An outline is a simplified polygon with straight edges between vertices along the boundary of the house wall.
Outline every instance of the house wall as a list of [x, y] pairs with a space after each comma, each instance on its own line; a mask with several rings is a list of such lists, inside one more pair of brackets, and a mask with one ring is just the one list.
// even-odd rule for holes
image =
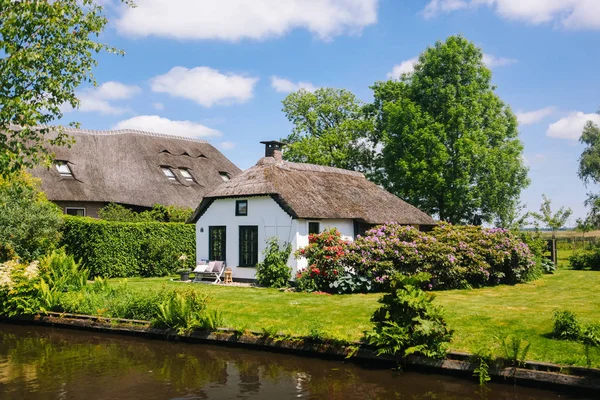
[[[305, 268], [307, 263], [305, 259], [296, 260], [293, 255], [296, 250], [308, 245], [308, 221], [320, 222], [320, 230], [336, 227], [345, 239], [353, 240], [354, 226], [352, 220], [316, 220], [294, 219], [288, 214], [269, 196], [261, 196], [259, 197], [245, 197], [215, 200], [196, 223], [197, 261], [209, 258], [209, 226], [226, 226], [226, 263], [232, 270], [233, 278], [255, 279], [255, 268], [239, 267], [239, 226], [247, 225], [258, 226], [258, 262], [264, 261], [263, 252], [266, 246], [266, 240], [274, 236], [278, 238], [280, 243], [287, 242], [292, 243], [292, 253], [287, 263], [293, 270], [293, 276], [299, 270]], [[235, 202], [241, 199], [248, 200], [248, 216], [235, 216]]]
[[55, 201], [56, 204], [62, 209], [63, 213], [66, 213], [66, 208], [85, 208], [86, 212], [86, 216], [94, 218], [98, 218], [98, 210], [104, 207], [107, 204], [103, 202], [89, 202], [67, 201]]

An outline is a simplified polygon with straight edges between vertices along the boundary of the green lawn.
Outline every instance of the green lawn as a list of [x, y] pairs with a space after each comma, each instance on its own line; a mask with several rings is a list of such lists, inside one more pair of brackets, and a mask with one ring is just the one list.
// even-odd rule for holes
[[[532, 343], [527, 359], [565, 364], [585, 365], [584, 350], [581, 344], [551, 339], [546, 335], [552, 330], [552, 311], [558, 308], [567, 308], [575, 312], [583, 323], [600, 322], [600, 297], [596, 294], [600, 285], [600, 272], [563, 270], [530, 283], [471, 290], [457, 290], [436, 292], [436, 302], [446, 308], [447, 322], [456, 332], [450, 349], [460, 351], [475, 352], [482, 348], [496, 347], [498, 343], [497, 337], [512, 335], [521, 337]], [[370, 328], [369, 317], [376, 308], [379, 294], [329, 295], [283, 292], [273, 289], [221, 286], [172, 282], [167, 278], [137, 278], [128, 280], [130, 285], [137, 290], [151, 289], [158, 290], [163, 286], [193, 288], [209, 295], [209, 307], [220, 310], [223, 314], [226, 326], [238, 329], [243, 328], [259, 331], [263, 328], [273, 328], [280, 332], [295, 335], [308, 335], [311, 331], [317, 330], [329, 337], [347, 340], [360, 340], [363, 331]], [[594, 351], [593, 365], [600, 366], [600, 351]]]

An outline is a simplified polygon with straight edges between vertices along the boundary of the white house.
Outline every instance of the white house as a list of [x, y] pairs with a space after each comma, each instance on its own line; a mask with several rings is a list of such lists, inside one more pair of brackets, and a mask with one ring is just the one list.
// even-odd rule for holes
[[[281, 243], [290, 242], [293, 252], [308, 245], [308, 235], [336, 227], [346, 239], [351, 240], [374, 225], [391, 222], [430, 228], [435, 222], [430, 216], [367, 180], [362, 173], [330, 167], [283, 161], [281, 155], [282, 142], [265, 142], [265, 157], [259, 160], [256, 165], [227, 181], [203, 197], [191, 220], [196, 223], [197, 260], [224, 260], [231, 269], [234, 279], [255, 279], [255, 265], [263, 259], [263, 252], [268, 238], [277, 237]], [[292, 254], [288, 262], [294, 274], [306, 266], [306, 260], [296, 260]]]

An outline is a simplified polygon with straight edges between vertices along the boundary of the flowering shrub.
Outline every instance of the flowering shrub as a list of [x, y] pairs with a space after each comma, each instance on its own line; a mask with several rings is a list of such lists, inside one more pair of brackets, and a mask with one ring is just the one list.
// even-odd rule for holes
[[440, 289], [470, 287], [478, 287], [503, 283], [512, 284], [529, 280], [535, 271], [534, 257], [528, 246], [508, 230], [496, 228], [489, 229], [473, 226], [454, 226], [443, 222], [430, 232], [421, 232], [416, 228], [391, 223], [370, 229], [364, 237], [359, 237], [349, 247], [345, 263], [353, 267], [357, 274], [369, 277], [376, 282], [385, 283], [390, 275], [397, 272], [410, 275], [425, 272], [431, 274], [431, 281], [428, 285], [428, 289]]
[[307, 291], [329, 291], [331, 283], [344, 273], [344, 260], [348, 243], [342, 240], [340, 232], [335, 228], [323, 232], [319, 234], [313, 234], [309, 235], [309, 245], [302, 249], [297, 250], [294, 257], [298, 258], [305, 257], [308, 262], [308, 267], [300, 272], [296, 276], [296, 285], [300, 290]]

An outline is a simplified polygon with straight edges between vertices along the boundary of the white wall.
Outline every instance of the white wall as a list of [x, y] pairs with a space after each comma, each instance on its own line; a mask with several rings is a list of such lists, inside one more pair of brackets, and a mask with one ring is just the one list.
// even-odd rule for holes
[[[209, 259], [209, 226], [226, 226], [226, 265], [232, 269], [233, 278], [255, 278], [255, 268], [238, 267], [239, 259], [239, 226], [244, 225], [258, 226], [258, 262], [262, 261], [267, 239], [274, 236], [278, 237], [280, 243], [287, 242], [292, 243], [292, 253], [288, 261], [288, 265], [293, 268], [293, 276], [307, 264], [305, 259], [296, 260], [293, 255], [295, 251], [308, 245], [308, 222], [313, 220], [292, 219], [269, 195], [259, 197], [245, 197], [215, 200], [199, 219], [196, 225], [197, 260]], [[354, 232], [353, 220], [332, 220], [314, 220], [314, 222], [319, 222], [321, 231], [335, 227], [340, 231], [344, 239], [352, 241]], [[248, 216], [235, 216], [235, 201], [241, 199], [248, 201]]]
[[[226, 265], [232, 269], [233, 278], [255, 278], [255, 268], [239, 267], [239, 225], [258, 226], [258, 258], [259, 262], [263, 260], [263, 252], [266, 246], [266, 240], [274, 236], [278, 237], [280, 242], [292, 242], [295, 238], [294, 224], [292, 218], [269, 196], [255, 197], [224, 199], [216, 199], [200, 218], [196, 224], [197, 260], [209, 258], [209, 226], [226, 226]], [[248, 211], [247, 216], [235, 216], [235, 202], [241, 199], [248, 201]]]

